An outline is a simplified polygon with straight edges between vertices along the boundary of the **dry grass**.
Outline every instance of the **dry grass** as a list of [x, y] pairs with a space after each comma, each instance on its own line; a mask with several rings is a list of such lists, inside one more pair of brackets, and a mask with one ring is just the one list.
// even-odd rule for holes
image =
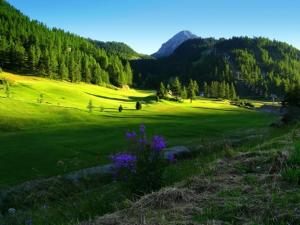
[[[160, 191], [144, 196], [127, 209], [101, 217], [92, 222], [84, 223], [86, 225], [102, 225], [157, 224], [191, 224], [299, 224], [300, 220], [300, 202], [296, 200], [300, 198], [299, 187], [288, 184], [282, 180], [280, 173], [286, 166], [290, 151], [294, 146], [290, 135], [286, 135], [282, 137], [272, 140], [272, 146], [277, 145], [282, 148], [272, 148], [262, 151], [257, 146], [248, 152], [214, 162], [214, 166], [210, 173], [192, 177], [178, 184], [174, 187], [165, 188]], [[285, 142], [284, 146], [280, 145]]]

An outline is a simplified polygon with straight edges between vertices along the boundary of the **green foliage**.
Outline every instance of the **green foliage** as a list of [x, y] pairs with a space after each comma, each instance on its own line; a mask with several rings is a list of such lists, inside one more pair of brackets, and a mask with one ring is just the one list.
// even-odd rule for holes
[[[184, 83], [188, 83], [189, 79], [197, 80], [200, 84], [211, 83], [214, 81], [230, 83], [235, 83], [236, 95], [240, 95], [254, 97], [268, 97], [272, 94], [282, 97], [296, 83], [300, 83], [300, 51], [297, 49], [285, 43], [262, 38], [234, 37], [230, 39], [220, 39], [218, 40], [210, 38], [204, 39], [200, 38], [189, 40], [180, 45], [172, 55], [163, 59], [153, 60], [137, 60], [132, 63], [135, 73], [143, 77], [136, 81], [141, 85], [148, 87], [158, 86], [159, 82], [168, 80], [178, 74], [182, 75], [178, 78]], [[231, 95], [231, 99], [235, 98]]]
[[51, 29], [36, 21], [32, 21], [4, 1], [0, 3], [0, 37], [0, 58], [3, 68], [16, 71], [38, 75], [54, 79], [68, 80], [74, 82], [78, 82], [82, 81], [95, 84], [113, 84], [119, 86], [132, 84], [132, 72], [129, 62], [120, 60], [119, 54], [111, 52], [108, 54], [105, 50], [94, 43], [88, 40], [78, 36], [55, 28]]
[[297, 85], [289, 90], [287, 92], [283, 101], [283, 105], [286, 106], [293, 106], [300, 107], [300, 84]]
[[[146, 131], [146, 127], [141, 124], [139, 133], [127, 131], [126, 136], [129, 142], [129, 146], [126, 148], [126, 152], [117, 153], [111, 157], [114, 168], [114, 177], [119, 180], [123, 182], [124, 187], [133, 194], [141, 195], [157, 190], [161, 188], [163, 184], [163, 174], [165, 169], [167, 165], [167, 159], [165, 159], [162, 151], [166, 146], [164, 139], [160, 136], [155, 135], [151, 138], [147, 137]], [[174, 159], [173, 155], [172, 157], [168, 157], [170, 161]]]
[[92, 112], [94, 107], [93, 104], [92, 100], [91, 99], [88, 103], [87, 108], [90, 113]]
[[188, 97], [191, 101], [192, 103], [192, 101], [197, 95], [199, 91], [199, 87], [197, 81], [190, 80], [188, 85], [187, 92], [187, 99]]
[[288, 159], [287, 166], [282, 172], [281, 175], [282, 175], [283, 179], [290, 183], [300, 185], [300, 148], [296, 146], [294, 150], [292, 152]]
[[118, 108], [118, 111], [121, 112], [123, 111], [123, 106], [121, 104]]
[[158, 89], [156, 94], [160, 99], [164, 99], [166, 97], [167, 91], [163, 82], [160, 82], [160, 84], [159, 89]]
[[286, 112], [282, 119], [283, 122], [286, 123], [292, 123], [296, 121], [300, 121], [300, 85], [296, 85], [296, 86], [289, 90], [285, 96], [284, 101], [283, 99], [282, 105], [286, 108]]
[[8, 80], [4, 80], [4, 92], [7, 98], [10, 98], [11, 94], [11, 89], [10, 84]]
[[136, 110], [141, 110], [142, 108], [142, 103], [139, 101], [137, 101], [136, 104]]
[[117, 42], [104, 42], [91, 40], [91, 42], [96, 43], [94, 44], [98, 46], [101, 48], [105, 49], [105, 51], [109, 54], [113, 55], [117, 55], [122, 58], [125, 59], [129, 59], [140, 58], [140, 55], [137, 53], [125, 43]]
[[185, 86], [183, 86], [181, 93], [181, 98], [183, 99], [187, 99], [188, 98], [188, 94]]
[[207, 97], [220, 98], [225, 99], [236, 100], [237, 98], [234, 84], [232, 83], [230, 84], [224, 81], [223, 82], [213, 81], [212, 80], [211, 84], [204, 83], [204, 96]]
[[180, 81], [178, 77], [174, 77], [176, 78], [172, 78], [170, 82], [170, 90], [172, 91], [172, 95], [175, 96], [177, 100], [179, 99], [181, 95], [182, 87]]
[[40, 94], [37, 100], [38, 103], [42, 104], [44, 101], [44, 95], [42, 94]]

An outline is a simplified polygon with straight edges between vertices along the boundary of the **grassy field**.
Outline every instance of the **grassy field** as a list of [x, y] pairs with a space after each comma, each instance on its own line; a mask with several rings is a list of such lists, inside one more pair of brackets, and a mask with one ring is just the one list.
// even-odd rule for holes
[[[146, 124], [149, 134], [159, 134], [164, 136], [170, 145], [184, 145], [191, 146], [201, 144], [202, 141], [212, 138], [217, 139], [225, 139], [231, 136], [239, 136], [255, 134], [267, 127], [277, 117], [267, 114], [232, 106], [227, 102], [202, 99], [191, 102], [187, 101], [180, 103], [170, 101], [154, 102], [152, 96], [155, 92], [136, 90], [113, 89], [80, 83], [75, 84], [34, 77], [16, 75], [9, 73], [1, 73], [1, 77], [7, 79], [11, 84], [11, 97], [7, 98], [1, 84], [0, 97], [0, 187], [10, 186], [27, 180], [55, 175], [82, 168], [107, 163], [109, 155], [113, 152], [119, 151], [127, 145], [123, 134], [128, 130], [137, 129], [140, 123]], [[135, 111], [135, 105], [137, 100], [146, 101], [141, 111]], [[92, 113], [88, 113], [87, 106], [91, 99], [95, 108]], [[121, 103], [125, 111], [119, 113], [117, 109]], [[43, 104], [36, 101], [43, 93]], [[64, 166], [58, 166], [58, 161], [64, 161]], [[99, 110], [103, 107], [103, 111]]]

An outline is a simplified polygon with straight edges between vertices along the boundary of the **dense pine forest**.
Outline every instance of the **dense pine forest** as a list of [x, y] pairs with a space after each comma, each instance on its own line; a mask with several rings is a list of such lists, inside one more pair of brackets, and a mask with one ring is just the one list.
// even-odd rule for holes
[[201, 89], [204, 93], [204, 84], [211, 86], [218, 82], [224, 82], [233, 83], [237, 89], [238, 94], [242, 96], [267, 98], [275, 94], [280, 97], [300, 82], [300, 51], [297, 49], [285, 43], [262, 38], [234, 37], [230, 39], [220, 39], [218, 40], [211, 38], [204, 39], [200, 38], [189, 40], [180, 45], [171, 56], [165, 58], [154, 60], [141, 60], [131, 61], [138, 85], [146, 87], [158, 87], [160, 81], [169, 82], [170, 78], [178, 76], [183, 83], [187, 83], [191, 79], [197, 80], [201, 85]]
[[41, 75], [53, 79], [68, 80], [74, 82], [84, 81], [84, 82], [102, 85], [107, 84], [112, 84], [117, 86], [128, 85], [132, 85], [132, 72], [129, 62], [123, 57], [121, 58], [112, 51], [108, 52], [91, 41], [81, 37], [56, 28], [50, 29], [43, 24], [37, 21], [32, 21], [27, 17], [4, 1], [0, 1], [0, 65], [3, 69], [36, 75]]

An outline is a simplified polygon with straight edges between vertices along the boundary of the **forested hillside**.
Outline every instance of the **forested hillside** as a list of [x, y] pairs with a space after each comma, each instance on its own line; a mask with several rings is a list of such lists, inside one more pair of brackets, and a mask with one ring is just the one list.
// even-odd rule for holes
[[128, 60], [133, 59], [137, 59], [145, 57], [143, 55], [136, 52], [129, 46], [127, 44], [120, 42], [115, 42], [113, 41], [109, 42], [105, 42], [101, 41], [91, 40], [91, 42], [96, 44], [98, 47], [102, 48], [106, 51], [108, 55], [118, 55], [120, 58]]
[[1, 0], [0, 5], [0, 66], [5, 69], [25, 73], [40, 75], [54, 79], [69, 80], [73, 82], [78, 82], [82, 81], [95, 84], [111, 84], [119, 86], [132, 84], [132, 73], [130, 65], [126, 59], [121, 59], [118, 54], [114, 54], [114, 52], [107, 53], [107, 51], [89, 40], [56, 28], [50, 29], [40, 22], [31, 20], [6, 2]]
[[138, 84], [147, 87], [157, 87], [160, 81], [166, 82], [172, 77], [179, 76], [183, 82], [188, 82], [189, 79], [197, 80], [202, 86], [203, 91], [204, 82], [212, 83], [214, 81], [219, 81], [234, 82], [240, 95], [244, 96], [263, 97], [269, 97], [273, 94], [281, 96], [295, 85], [300, 82], [300, 51], [297, 49], [285, 43], [262, 38], [235, 37], [230, 39], [221, 39], [217, 40], [212, 38], [202, 39], [201, 38], [189, 40], [180, 45], [171, 56], [162, 59], [154, 60], [138, 60], [132, 62]]

